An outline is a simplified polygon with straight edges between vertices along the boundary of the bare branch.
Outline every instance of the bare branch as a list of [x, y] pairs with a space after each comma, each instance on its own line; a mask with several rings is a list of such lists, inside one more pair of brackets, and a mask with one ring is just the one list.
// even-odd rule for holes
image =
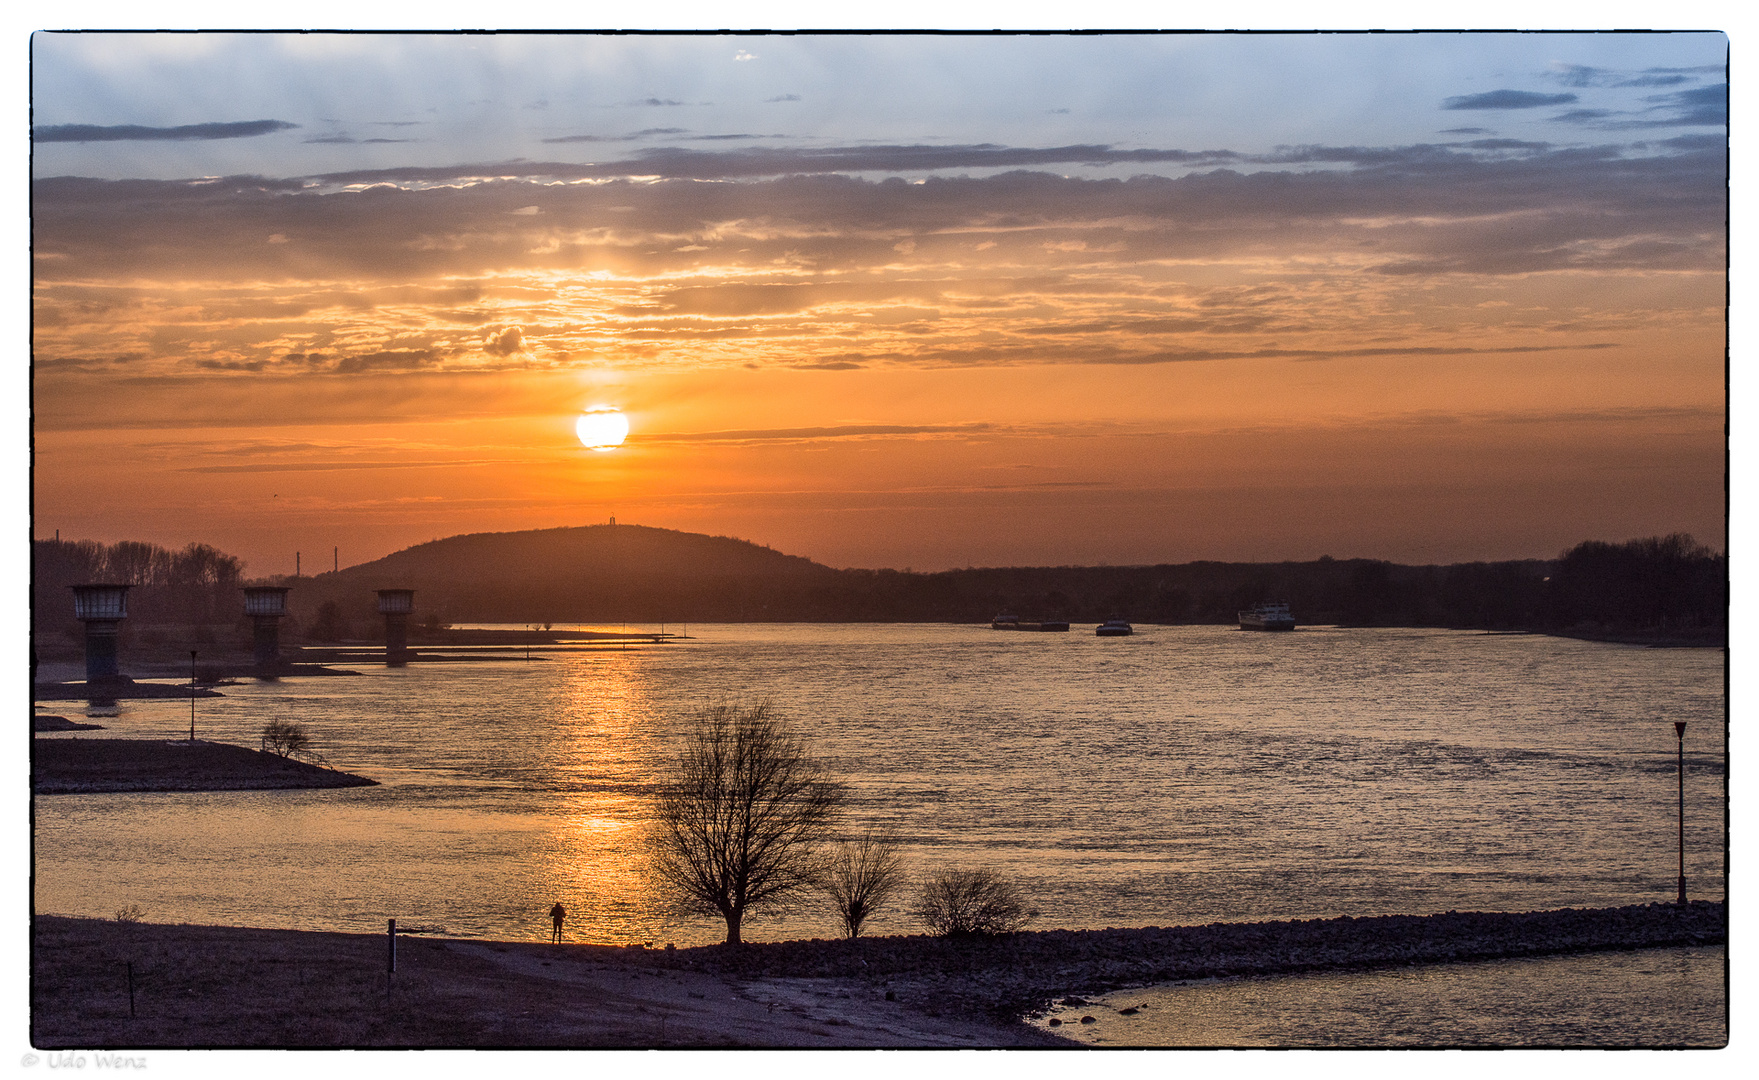
[[866, 919], [882, 908], [905, 885], [904, 866], [895, 832], [876, 832], [870, 827], [857, 841], [841, 845], [828, 862], [821, 885], [835, 906], [848, 937], [857, 938]]
[[1018, 930], [1039, 913], [1028, 909], [1018, 888], [989, 869], [944, 870], [925, 882], [911, 912], [932, 931], [945, 936], [983, 935], [1009, 933]]
[[728, 926], [728, 944], [738, 944], [743, 915], [754, 906], [779, 902], [819, 881], [821, 866], [818, 845], [842, 802], [842, 790], [771, 711], [767, 702], [754, 706], [716, 705], [700, 711], [658, 800], [652, 867], [663, 888], [691, 910], [722, 915]]

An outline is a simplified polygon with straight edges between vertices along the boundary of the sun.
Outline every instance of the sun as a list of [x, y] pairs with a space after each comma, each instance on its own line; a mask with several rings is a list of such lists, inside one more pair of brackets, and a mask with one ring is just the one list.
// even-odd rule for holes
[[628, 434], [629, 428], [627, 419], [618, 409], [608, 406], [595, 406], [585, 412], [577, 419], [576, 426], [577, 435], [584, 446], [595, 451], [610, 451], [623, 443]]

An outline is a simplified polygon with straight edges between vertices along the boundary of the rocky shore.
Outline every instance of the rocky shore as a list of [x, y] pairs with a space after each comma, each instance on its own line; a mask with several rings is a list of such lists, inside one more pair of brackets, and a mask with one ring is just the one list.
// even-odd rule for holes
[[1466, 912], [1160, 928], [1043, 931], [963, 940], [922, 936], [748, 944], [735, 951], [713, 946], [648, 955], [648, 962], [661, 966], [685, 965], [737, 976], [852, 979], [884, 987], [898, 1000], [931, 1012], [1007, 1021], [1042, 1013], [1052, 1001], [1071, 994], [1100, 994], [1132, 986], [1219, 977], [1271, 975], [1618, 950], [1727, 943], [1726, 904], [1697, 901], [1683, 909], [1671, 904], [1511, 913]]
[[299, 760], [223, 743], [126, 739], [65, 738], [32, 740], [31, 789], [37, 795], [122, 792], [262, 790], [372, 786], [376, 781]]

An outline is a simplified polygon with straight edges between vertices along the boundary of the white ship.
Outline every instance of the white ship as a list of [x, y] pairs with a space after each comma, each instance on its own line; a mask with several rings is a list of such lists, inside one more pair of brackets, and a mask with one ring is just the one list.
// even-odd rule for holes
[[1288, 631], [1295, 629], [1295, 620], [1291, 613], [1287, 602], [1278, 601], [1262, 603], [1238, 613], [1239, 627], [1243, 630]]

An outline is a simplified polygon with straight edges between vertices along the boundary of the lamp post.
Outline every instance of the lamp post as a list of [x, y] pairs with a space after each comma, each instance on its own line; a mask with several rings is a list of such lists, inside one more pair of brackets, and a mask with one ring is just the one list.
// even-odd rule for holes
[[196, 668], [197, 650], [191, 650], [191, 675], [190, 688], [191, 692], [190, 727], [189, 742], [193, 745], [195, 738], [196, 692], [197, 675]]
[[1679, 862], [1678, 891], [1677, 903], [1683, 908], [1687, 905], [1684, 851], [1684, 836], [1683, 817], [1684, 811], [1683, 788], [1683, 734], [1686, 727], [1686, 721], [1674, 721], [1677, 741], [1678, 809], [1678, 840]]

